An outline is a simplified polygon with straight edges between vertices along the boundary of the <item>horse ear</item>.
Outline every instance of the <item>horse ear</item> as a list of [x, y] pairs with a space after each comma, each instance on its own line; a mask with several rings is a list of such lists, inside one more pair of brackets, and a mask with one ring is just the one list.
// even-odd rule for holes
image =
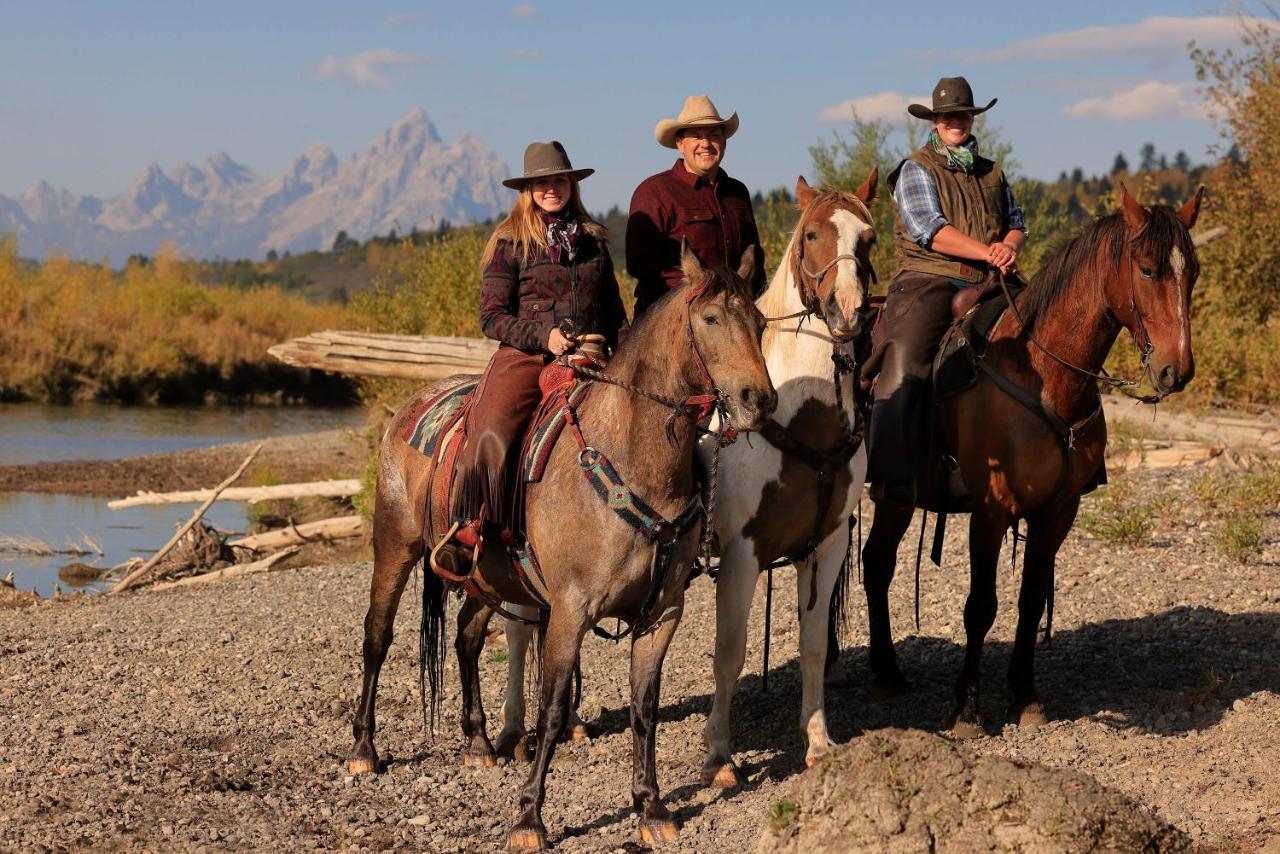
[[1121, 181], [1121, 205], [1124, 218], [1131, 229], [1137, 231], [1145, 226], [1148, 218], [1148, 213], [1129, 193], [1125, 184]]
[[798, 177], [796, 188], [796, 196], [798, 205], [802, 208], [807, 207], [810, 202], [817, 196], [817, 191], [811, 187], [805, 179], [803, 175]]
[[754, 277], [756, 269], [756, 245], [751, 245], [746, 248], [741, 258], [737, 273], [738, 277], [749, 284], [751, 283]]
[[1195, 222], [1197, 221], [1205, 191], [1205, 187], [1202, 184], [1198, 189], [1194, 197], [1188, 200], [1177, 212], [1177, 217], [1188, 230], [1194, 227]]
[[854, 195], [858, 198], [869, 208], [873, 205], [877, 197], [878, 183], [878, 167], [873, 167], [871, 172], [861, 186], [855, 191]]
[[687, 237], [682, 239], [681, 250], [681, 270], [686, 281], [693, 285], [699, 284], [705, 277], [705, 270], [690, 248]]

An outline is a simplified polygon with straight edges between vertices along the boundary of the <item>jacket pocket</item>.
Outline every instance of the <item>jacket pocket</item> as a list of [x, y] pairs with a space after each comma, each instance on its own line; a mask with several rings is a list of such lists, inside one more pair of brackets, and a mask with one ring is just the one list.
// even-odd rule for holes
[[679, 210], [679, 215], [683, 236], [688, 239], [690, 247], [696, 250], [713, 250], [719, 248], [721, 238], [719, 221], [714, 211], [709, 208], [699, 207], [686, 207]]

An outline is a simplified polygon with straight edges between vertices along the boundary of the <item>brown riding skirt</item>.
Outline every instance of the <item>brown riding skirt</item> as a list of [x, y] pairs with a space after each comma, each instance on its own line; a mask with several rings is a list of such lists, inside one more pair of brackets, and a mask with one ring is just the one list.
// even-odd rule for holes
[[466, 421], [464, 445], [458, 459], [453, 513], [456, 520], [467, 521], [479, 519], [482, 511], [485, 520], [505, 528], [511, 520], [511, 473], [517, 468], [522, 434], [542, 397], [538, 380], [543, 369], [552, 359], [545, 353], [529, 353], [503, 344], [492, 357], [483, 375]]

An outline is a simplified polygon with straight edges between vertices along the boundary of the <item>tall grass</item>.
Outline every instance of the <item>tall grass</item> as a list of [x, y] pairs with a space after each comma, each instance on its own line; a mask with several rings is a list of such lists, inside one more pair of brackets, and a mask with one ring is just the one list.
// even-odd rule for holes
[[288, 368], [267, 355], [267, 348], [288, 338], [343, 324], [343, 309], [335, 306], [318, 306], [274, 288], [228, 289], [200, 285], [194, 263], [165, 250], [146, 263], [133, 262], [120, 273], [98, 263], [78, 262], [56, 255], [35, 266], [18, 259], [14, 240], [0, 241], [0, 400], [60, 402], [79, 400], [174, 403], [180, 402], [278, 400], [339, 400], [351, 397], [350, 382]]

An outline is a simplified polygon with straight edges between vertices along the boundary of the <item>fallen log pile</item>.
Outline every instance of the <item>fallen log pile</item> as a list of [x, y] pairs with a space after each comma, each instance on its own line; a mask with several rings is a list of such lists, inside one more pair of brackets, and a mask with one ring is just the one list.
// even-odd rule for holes
[[[233, 487], [221, 491], [215, 500], [253, 503], [272, 500], [295, 499], [307, 497], [346, 497], [360, 493], [361, 483], [357, 478], [302, 483], [249, 487]], [[208, 500], [214, 491], [206, 489], [162, 493], [141, 491], [133, 496], [108, 501], [109, 509], [122, 509], [137, 506], [176, 503], [193, 503]]]
[[431, 381], [462, 373], [482, 373], [497, 345], [493, 340], [442, 336], [419, 336], [326, 330], [270, 347], [268, 353], [289, 365], [351, 375]]

